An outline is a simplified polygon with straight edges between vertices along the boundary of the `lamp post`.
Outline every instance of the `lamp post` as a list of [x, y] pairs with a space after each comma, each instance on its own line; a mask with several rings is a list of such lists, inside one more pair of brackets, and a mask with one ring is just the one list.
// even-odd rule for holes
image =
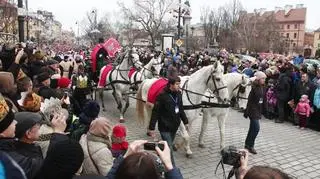
[[24, 22], [23, 7], [23, 0], [18, 0], [18, 12], [19, 12], [18, 17], [18, 21], [19, 37], [19, 42], [24, 42]]
[[80, 39], [79, 30], [80, 26], [79, 28], [80, 25], [78, 21], [77, 20], [75, 24], [77, 25], [77, 44], [79, 47], [80, 43]]
[[185, 28], [186, 36], [186, 42], [185, 44], [187, 53], [189, 53], [189, 27], [192, 17], [188, 14], [186, 14], [183, 18]]

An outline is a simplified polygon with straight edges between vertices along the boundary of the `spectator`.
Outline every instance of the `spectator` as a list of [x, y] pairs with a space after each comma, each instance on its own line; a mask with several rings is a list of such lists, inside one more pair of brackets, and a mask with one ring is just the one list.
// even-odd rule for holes
[[[181, 92], [179, 91], [180, 81], [181, 81], [179, 77], [174, 78], [169, 78], [168, 85], [164, 88], [163, 92], [159, 94], [156, 100], [152, 113], [151, 120], [149, 125], [149, 129], [152, 137], [156, 136], [154, 131], [156, 123], [158, 122], [158, 127], [162, 140], [167, 141], [167, 142], [172, 152], [174, 138], [182, 120], [188, 131], [188, 119], [183, 109], [182, 96]], [[171, 155], [173, 164], [175, 164], [172, 153]]]
[[58, 97], [57, 93], [54, 89], [50, 88], [50, 77], [49, 73], [45, 72], [40, 74], [37, 76], [38, 85], [40, 86], [37, 86], [38, 90], [38, 94], [44, 98], [45, 99], [50, 99], [51, 97], [56, 98]]
[[79, 143], [70, 139], [66, 139], [66, 140], [57, 141], [57, 142], [50, 144], [50, 148], [47, 156], [43, 162], [43, 164], [36, 178], [37, 179], [72, 179], [75, 175], [81, 166], [82, 163], [84, 159], [84, 154], [82, 149]]
[[319, 79], [320, 81], [320, 68], [317, 68], [316, 73], [316, 77], [314, 78], [313, 79], [312, 81], [316, 86]]
[[278, 101], [277, 101], [279, 118], [274, 122], [278, 123], [282, 123], [285, 121], [283, 120], [288, 120], [288, 116], [289, 110], [288, 102], [290, 99], [291, 83], [292, 85], [290, 77], [287, 75], [286, 70], [284, 67], [282, 67], [279, 69], [280, 73], [277, 84], [276, 89], [276, 93]]
[[19, 105], [17, 102], [18, 99], [17, 94], [17, 87], [14, 80], [12, 73], [8, 72], [0, 72], [0, 92], [3, 96], [6, 101], [12, 105], [12, 109], [14, 113], [15, 112], [21, 111], [21, 108], [20, 110]]
[[318, 130], [320, 130], [320, 119], [319, 121], [320, 117], [320, 79], [319, 81], [318, 79], [316, 87], [317, 85], [317, 87], [314, 94], [313, 107], [314, 105], [314, 113], [312, 115], [310, 122], [315, 124], [316, 126], [314, 127]]
[[81, 140], [80, 138], [80, 143], [84, 152], [84, 160], [82, 168], [82, 174], [90, 174], [101, 175], [106, 176], [111, 168], [113, 163], [113, 159], [111, 151], [110, 152], [111, 146], [111, 136], [112, 126], [109, 120], [105, 118], [98, 118], [91, 123], [90, 128], [87, 134], [82, 135]]
[[[122, 157], [117, 158], [112, 168], [106, 177], [109, 179], [128, 179], [128, 178], [132, 179], [141, 178], [156, 179], [160, 179], [159, 175], [156, 168], [155, 162], [150, 155], [145, 152], [139, 152], [140, 150], [147, 141], [142, 140], [138, 140], [131, 143], [126, 154]], [[166, 170], [165, 175], [165, 179], [181, 179], [183, 178], [180, 172], [180, 170], [175, 167], [172, 163], [170, 153], [170, 149], [166, 141], [159, 142], [164, 144], [164, 150], [162, 151], [156, 146], [156, 151], [165, 167]]]
[[0, 178], [3, 179], [27, 179], [27, 178], [22, 168], [8, 155], [4, 152], [0, 151]]
[[81, 114], [80, 114], [78, 119], [74, 121], [71, 127], [71, 138], [76, 140], [79, 141], [82, 135], [87, 133], [88, 132], [92, 121], [96, 119], [98, 116], [100, 111], [100, 107], [98, 103], [94, 101], [89, 101], [84, 107]]
[[244, 117], [247, 118], [249, 117], [250, 121], [250, 125], [247, 136], [245, 142], [245, 147], [249, 152], [253, 154], [257, 154], [256, 150], [254, 148], [255, 140], [258, 134], [260, 129], [260, 125], [259, 121], [261, 118], [262, 107], [264, 95], [263, 92], [263, 86], [265, 82], [266, 76], [263, 72], [259, 71], [255, 73], [255, 75], [256, 79], [253, 84], [252, 89], [250, 92], [248, 99], [247, 107], [244, 113]]
[[126, 140], [126, 127], [120, 124], [117, 125], [113, 127], [112, 138], [112, 153], [113, 157], [117, 158], [121, 155], [124, 155], [128, 148], [128, 142]]
[[87, 100], [86, 96], [91, 93], [91, 89], [89, 76], [85, 73], [83, 64], [78, 67], [78, 73], [72, 76], [72, 89], [74, 90], [73, 93], [73, 97], [80, 106], [84, 106], [87, 101]]
[[302, 95], [300, 101], [297, 105], [295, 111], [295, 113], [297, 113], [299, 117], [299, 125], [300, 129], [304, 129], [306, 127], [307, 119], [310, 116], [311, 110], [309, 103], [309, 100], [307, 95]]
[[314, 105], [313, 104], [314, 95], [315, 87], [315, 86], [309, 79], [308, 74], [304, 73], [301, 76], [301, 81], [295, 86], [294, 93], [294, 101], [296, 105], [299, 101], [302, 95], [304, 94], [308, 95], [308, 96], [310, 100], [310, 106]]

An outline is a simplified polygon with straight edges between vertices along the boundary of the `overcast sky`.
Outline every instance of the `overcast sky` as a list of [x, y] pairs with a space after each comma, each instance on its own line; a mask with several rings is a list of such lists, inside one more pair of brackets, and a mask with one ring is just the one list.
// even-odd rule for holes
[[[53, 12], [56, 19], [62, 23], [64, 29], [70, 30], [71, 29], [76, 30], [77, 26], [74, 24], [78, 21], [82, 21], [84, 19], [86, 12], [90, 11], [95, 7], [98, 11], [98, 18], [102, 16], [107, 13], [114, 14], [119, 9], [117, 4], [117, 0], [29, 0], [29, 9], [36, 10], [40, 9], [49, 11]], [[315, 29], [320, 28], [320, 14], [319, 10], [320, 4], [320, 0], [240, 0], [246, 10], [251, 13], [254, 9], [263, 8], [267, 8], [267, 10], [273, 10], [277, 6], [283, 7], [288, 4], [293, 5], [300, 4], [304, 4], [304, 7], [307, 7], [307, 29]], [[192, 23], [200, 22], [200, 11], [201, 7], [205, 6], [209, 6], [215, 8], [225, 4], [231, 2], [231, 0], [189, 0], [192, 10]], [[121, 0], [129, 4], [133, 0]]]

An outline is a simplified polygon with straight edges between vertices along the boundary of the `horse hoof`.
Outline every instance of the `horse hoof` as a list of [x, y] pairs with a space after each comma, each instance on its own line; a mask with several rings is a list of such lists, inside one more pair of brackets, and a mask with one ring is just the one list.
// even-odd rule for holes
[[124, 119], [120, 119], [119, 122], [121, 123], [125, 123], [125, 120]]
[[205, 148], [205, 146], [206, 145], [202, 144], [197, 145], [201, 148]]
[[193, 156], [192, 154], [186, 154], [186, 157], [190, 159], [194, 157]]

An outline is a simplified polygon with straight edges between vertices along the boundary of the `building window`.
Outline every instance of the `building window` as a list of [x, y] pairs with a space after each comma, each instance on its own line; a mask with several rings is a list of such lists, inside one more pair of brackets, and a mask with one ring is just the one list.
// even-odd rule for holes
[[284, 33], [281, 33], [281, 37], [285, 36], [284, 35]]
[[296, 43], [293, 43], [293, 47], [296, 47]]
[[298, 29], [298, 24], [295, 24], [294, 28], [295, 26], [295, 29]]
[[287, 29], [290, 29], [290, 25], [287, 25]]
[[289, 33], [287, 33], [286, 36], [286, 38], [289, 38]]
[[282, 29], [284, 29], [284, 25], [282, 23], [281, 28]]
[[296, 40], [297, 36], [297, 33], [294, 33], [294, 37]]

